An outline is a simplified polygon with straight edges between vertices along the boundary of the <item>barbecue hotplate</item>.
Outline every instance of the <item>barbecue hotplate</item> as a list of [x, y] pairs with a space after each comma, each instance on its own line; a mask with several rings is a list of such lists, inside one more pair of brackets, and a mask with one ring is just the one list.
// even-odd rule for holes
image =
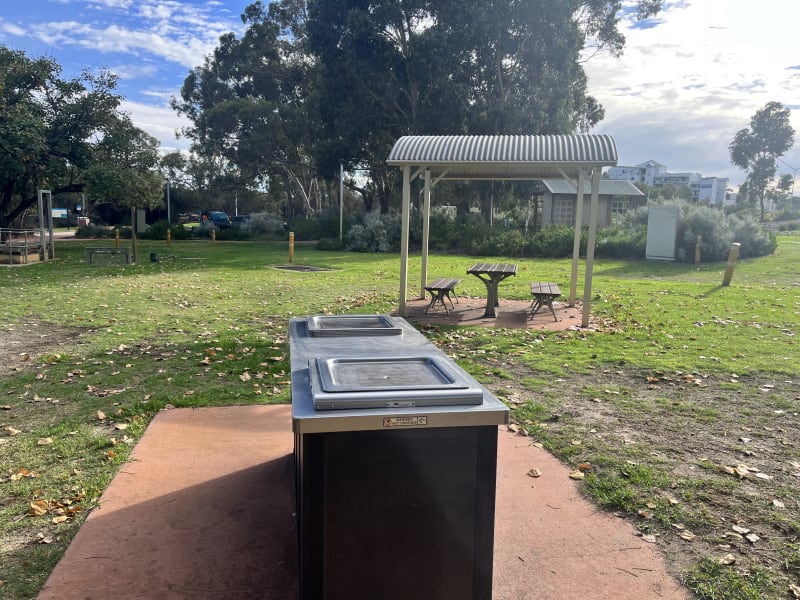
[[432, 354], [418, 356], [322, 358], [312, 359], [309, 364], [315, 410], [362, 408], [400, 408], [420, 406], [431, 406], [481, 404], [483, 400], [483, 391], [442, 360]]
[[402, 331], [401, 327], [397, 326], [390, 317], [382, 315], [318, 315], [307, 317], [307, 326], [310, 335], [316, 337], [325, 336], [329, 337], [346, 336], [367, 336], [390, 335], [399, 335]]

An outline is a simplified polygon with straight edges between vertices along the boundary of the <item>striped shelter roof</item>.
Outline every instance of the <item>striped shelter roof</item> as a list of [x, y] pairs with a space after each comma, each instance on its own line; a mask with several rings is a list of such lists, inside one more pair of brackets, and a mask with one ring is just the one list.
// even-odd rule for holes
[[400, 167], [409, 166], [430, 169], [432, 177], [440, 179], [515, 179], [576, 178], [579, 168], [617, 165], [617, 152], [613, 137], [606, 135], [498, 135], [494, 136], [404, 136], [396, 142], [387, 159], [387, 164]]
[[[625, 180], [619, 180], [601, 179], [599, 183], [599, 194], [613, 196], [644, 196], [645, 194], [629, 181]], [[577, 186], [575, 182], [571, 180], [543, 180], [542, 183], [547, 190], [553, 194], [577, 195]], [[584, 195], [588, 196], [591, 192], [591, 183], [588, 181], [584, 181]]]

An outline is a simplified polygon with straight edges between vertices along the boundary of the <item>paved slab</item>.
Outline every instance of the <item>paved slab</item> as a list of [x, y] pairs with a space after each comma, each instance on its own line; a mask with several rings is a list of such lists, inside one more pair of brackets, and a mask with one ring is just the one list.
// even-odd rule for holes
[[[101, 505], [88, 517], [40, 593], [39, 600], [128, 600], [139, 599], [182, 600], [297, 599], [292, 455], [291, 408], [285, 405], [166, 410], [155, 418], [133, 452], [131, 461], [123, 467], [101, 498]], [[657, 548], [640, 540], [626, 521], [599, 512], [579, 494], [565, 467], [544, 451], [531, 445], [529, 439], [501, 429], [499, 437], [494, 580], [494, 600], [602, 600], [683, 599], [691, 596], [668, 575]], [[536, 480], [526, 475], [532, 467], [544, 474]]]

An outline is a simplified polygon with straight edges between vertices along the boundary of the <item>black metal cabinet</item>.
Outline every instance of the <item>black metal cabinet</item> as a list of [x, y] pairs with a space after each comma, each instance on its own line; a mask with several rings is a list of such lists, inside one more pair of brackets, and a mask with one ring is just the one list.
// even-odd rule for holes
[[497, 426], [485, 426], [383, 431], [316, 433], [296, 436], [296, 452], [301, 589], [302, 600], [321, 599], [445, 600], [491, 598], [497, 442]]

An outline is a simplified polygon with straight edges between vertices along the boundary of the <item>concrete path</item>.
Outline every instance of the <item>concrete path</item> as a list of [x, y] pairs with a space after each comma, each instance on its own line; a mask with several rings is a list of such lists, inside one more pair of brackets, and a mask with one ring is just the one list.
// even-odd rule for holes
[[[294, 525], [291, 407], [282, 405], [170, 410], [157, 415], [134, 450], [131, 461], [122, 468], [76, 536], [39, 595], [39, 600], [146, 600], [293, 600], [297, 599], [296, 548]], [[563, 465], [525, 438], [500, 428], [499, 440], [494, 573], [494, 600], [603, 600], [684, 599], [692, 596], [667, 574], [658, 549], [638, 538], [627, 521], [599, 512], [581, 497]], [[534, 479], [526, 475], [532, 467], [541, 470], [542, 477]]]

